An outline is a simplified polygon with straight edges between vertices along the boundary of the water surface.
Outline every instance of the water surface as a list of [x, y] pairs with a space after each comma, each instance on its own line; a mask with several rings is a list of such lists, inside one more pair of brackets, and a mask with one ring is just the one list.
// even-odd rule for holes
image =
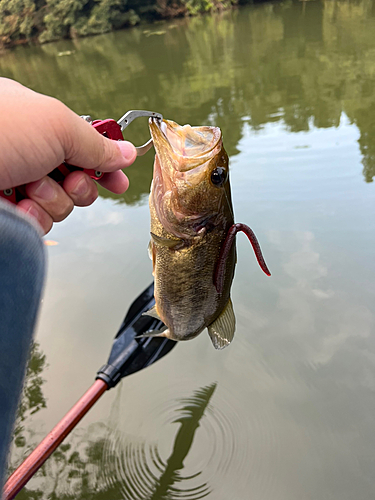
[[[217, 125], [223, 129], [224, 143], [230, 157], [232, 190], [236, 221], [249, 224], [258, 236], [273, 277], [267, 278], [260, 271], [245, 236], [238, 236], [238, 265], [231, 294], [238, 324], [233, 345], [221, 352], [215, 351], [205, 331], [196, 340], [180, 344], [158, 364], [125, 379], [119, 387], [104, 396], [21, 494], [26, 498], [187, 499], [328, 500], [373, 500], [375, 487], [375, 334], [374, 192], [375, 158], [375, 3], [368, 1], [289, 2], [243, 8], [223, 14], [142, 27], [101, 36], [9, 51], [0, 56], [0, 73], [62, 100], [80, 114], [117, 118], [129, 109], [152, 109], [180, 123]], [[105, 361], [113, 338], [130, 303], [152, 280], [148, 256], [149, 222], [147, 196], [152, 176], [153, 153], [149, 153], [128, 170], [131, 186], [126, 195], [116, 196], [101, 190], [101, 198], [89, 209], [78, 209], [47, 236], [59, 244], [48, 248], [49, 269], [28, 383], [11, 462], [14, 466], [43, 437], [91, 384], [97, 370]], [[146, 123], [134, 123], [125, 135], [139, 145], [148, 137]]]

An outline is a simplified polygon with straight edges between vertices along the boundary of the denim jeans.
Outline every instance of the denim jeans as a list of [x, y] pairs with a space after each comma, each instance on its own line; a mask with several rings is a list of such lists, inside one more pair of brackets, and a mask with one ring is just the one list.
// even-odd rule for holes
[[0, 493], [2, 489], [10, 442], [19, 401], [34, 328], [42, 292], [45, 270], [45, 256], [43, 242], [37, 229], [24, 217], [18, 214], [14, 209], [0, 200]]

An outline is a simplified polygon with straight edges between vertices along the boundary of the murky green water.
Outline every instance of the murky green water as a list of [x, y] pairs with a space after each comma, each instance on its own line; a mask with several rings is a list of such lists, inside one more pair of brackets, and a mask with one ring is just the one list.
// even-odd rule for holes
[[[375, 303], [375, 189], [372, 180], [375, 173], [375, 3], [366, 0], [355, 2], [292, 2], [241, 9], [229, 13], [139, 28], [98, 37], [10, 51], [0, 56], [0, 74], [16, 79], [37, 90], [58, 97], [80, 114], [118, 118], [129, 108], [153, 109], [180, 123], [219, 125], [223, 130], [225, 146], [230, 156], [232, 191], [237, 222], [247, 222], [257, 234], [273, 276], [269, 279], [263, 275], [244, 236], [238, 237], [238, 264], [232, 294], [238, 326], [232, 346], [217, 353], [205, 332], [192, 342], [180, 344], [158, 364], [125, 379], [119, 387], [105, 395], [22, 495], [28, 498], [178, 499], [183, 498], [294, 500], [373, 500], [375, 488]], [[151, 264], [147, 255], [149, 223], [147, 197], [152, 175], [153, 154], [149, 153], [128, 170], [132, 186], [124, 196], [105, 194], [90, 209], [76, 209], [68, 220], [56, 226], [48, 237], [59, 244], [48, 248], [49, 262], [48, 278], [36, 338], [38, 345], [28, 382], [30, 390], [11, 461], [14, 465], [41, 439], [84, 392], [103, 363], [129, 304], [151, 281]], [[148, 136], [146, 124], [133, 123], [126, 135], [138, 145]]]

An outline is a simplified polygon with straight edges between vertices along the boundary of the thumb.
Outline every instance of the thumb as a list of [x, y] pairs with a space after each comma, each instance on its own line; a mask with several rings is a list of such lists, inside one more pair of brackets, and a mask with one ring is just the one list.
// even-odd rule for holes
[[106, 138], [99, 133], [88, 123], [68, 108], [67, 109], [68, 118], [65, 123], [63, 136], [61, 138], [65, 154], [65, 160], [70, 164], [84, 168], [98, 170], [104, 172], [111, 172], [128, 167], [135, 161], [137, 154], [136, 150], [133, 144], [127, 141], [117, 141]]

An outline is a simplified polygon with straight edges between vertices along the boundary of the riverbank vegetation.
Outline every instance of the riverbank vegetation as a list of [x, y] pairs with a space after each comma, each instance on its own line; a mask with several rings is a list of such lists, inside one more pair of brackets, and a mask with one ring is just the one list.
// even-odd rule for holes
[[42, 43], [67, 38], [74, 38], [104, 33], [114, 30], [136, 25], [143, 21], [150, 22], [157, 20], [193, 15], [207, 12], [227, 9], [239, 3], [253, 3], [253, 0], [0, 0], [0, 47], [6, 47], [21, 43], [36, 42]]

